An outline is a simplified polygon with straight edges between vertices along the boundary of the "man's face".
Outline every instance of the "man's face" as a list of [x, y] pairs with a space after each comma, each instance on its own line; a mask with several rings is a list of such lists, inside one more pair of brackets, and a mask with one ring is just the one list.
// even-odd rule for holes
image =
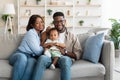
[[62, 31], [65, 26], [66, 21], [63, 16], [56, 16], [58, 17], [54, 17], [54, 24], [55, 28], [59, 31]]

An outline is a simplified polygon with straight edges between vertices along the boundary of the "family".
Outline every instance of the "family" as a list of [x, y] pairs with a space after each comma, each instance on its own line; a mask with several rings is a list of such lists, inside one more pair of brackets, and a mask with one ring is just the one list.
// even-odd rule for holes
[[66, 24], [66, 20], [64, 14], [61, 12], [55, 12], [53, 15], [53, 21], [54, 27], [52, 28], [48, 27], [46, 31], [43, 32], [44, 28], [44, 21], [42, 17], [38, 15], [32, 15], [29, 20], [26, 29], [27, 31], [22, 40], [21, 43], [15, 52], [11, 55], [9, 59], [9, 63], [13, 66], [12, 75], [12, 80], [43, 80], [44, 71], [48, 68], [52, 69], [53, 71], [55, 68], [59, 68], [61, 73], [60, 74], [60, 80], [71, 80], [71, 71], [70, 69], [75, 60], [77, 60], [81, 58], [82, 53], [82, 49], [80, 44], [77, 38], [73, 34], [68, 31], [65, 25]]

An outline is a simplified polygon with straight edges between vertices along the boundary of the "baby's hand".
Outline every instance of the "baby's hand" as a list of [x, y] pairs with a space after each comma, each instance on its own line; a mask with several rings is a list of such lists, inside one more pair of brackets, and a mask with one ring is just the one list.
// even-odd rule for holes
[[59, 43], [55, 43], [55, 46], [59, 46]]

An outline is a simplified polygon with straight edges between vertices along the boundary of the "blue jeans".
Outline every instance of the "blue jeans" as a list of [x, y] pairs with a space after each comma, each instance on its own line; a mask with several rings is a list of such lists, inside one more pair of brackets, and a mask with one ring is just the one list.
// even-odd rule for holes
[[[44, 55], [43, 55], [39, 57], [36, 65], [35, 68], [33, 75], [33, 79], [31, 80], [42, 80], [44, 72], [46, 69], [46, 68], [50, 68], [48, 67], [50, 66], [52, 62], [51, 58]], [[59, 59], [57, 64], [61, 71], [61, 80], [71, 80], [71, 72], [70, 68], [72, 64], [72, 62], [71, 58], [70, 58], [66, 56], [61, 56], [60, 59]]]
[[12, 66], [13, 64], [12, 76], [12, 80], [30, 80], [31, 78], [34, 67], [34, 66], [36, 62], [35, 58], [25, 55], [25, 54], [18, 51], [17, 51], [13, 54], [11, 55], [13, 56], [10, 56], [9, 62]]

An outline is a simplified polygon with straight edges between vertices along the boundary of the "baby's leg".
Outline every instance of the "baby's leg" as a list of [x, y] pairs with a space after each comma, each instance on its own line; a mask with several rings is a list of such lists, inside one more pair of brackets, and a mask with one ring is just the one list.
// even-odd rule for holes
[[56, 65], [59, 58], [60, 57], [54, 57], [53, 59], [53, 63], [52, 64]]
[[53, 60], [52, 65], [51, 63], [50, 69], [55, 69], [55, 65], [56, 65], [59, 58], [60, 57], [54, 57]]

